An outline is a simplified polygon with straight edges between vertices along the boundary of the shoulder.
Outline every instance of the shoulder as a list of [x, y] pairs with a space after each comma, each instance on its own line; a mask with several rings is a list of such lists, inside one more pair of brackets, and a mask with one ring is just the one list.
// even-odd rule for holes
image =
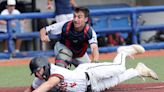
[[88, 35], [92, 36], [97, 34], [96, 33], [94, 29], [92, 28], [94, 27], [89, 26], [89, 28], [87, 34]]
[[13, 11], [13, 14], [20, 14], [20, 11], [16, 9]]
[[69, 30], [72, 24], [72, 21], [66, 21], [63, 26], [63, 29], [61, 30], [66, 31], [68, 27]]
[[1, 13], [1, 15], [5, 15], [9, 14], [8, 10], [6, 9], [4, 9]]

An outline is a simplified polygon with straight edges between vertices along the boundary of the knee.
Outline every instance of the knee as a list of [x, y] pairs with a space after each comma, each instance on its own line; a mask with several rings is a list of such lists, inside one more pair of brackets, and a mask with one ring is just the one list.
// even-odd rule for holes
[[55, 60], [55, 65], [65, 68], [69, 68], [68, 67], [69, 64], [63, 60]]

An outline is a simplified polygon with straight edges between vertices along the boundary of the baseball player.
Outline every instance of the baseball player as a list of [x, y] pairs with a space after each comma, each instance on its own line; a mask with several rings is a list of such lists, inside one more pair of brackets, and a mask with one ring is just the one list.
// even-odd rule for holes
[[29, 65], [30, 67], [31, 73], [35, 73], [35, 78], [30, 89], [29, 87], [25, 92], [46, 92], [50, 90], [55, 87], [61, 87], [61, 89], [67, 92], [86, 92], [88, 87], [91, 87], [89, 92], [98, 92], [103, 91], [106, 89], [110, 89], [108, 88], [113, 87], [122, 82], [137, 76], [144, 77], [149, 77], [153, 79], [157, 80], [158, 78], [157, 74], [152, 70], [146, 66], [142, 63], [138, 63], [138, 65], [134, 68], [126, 69], [125, 64], [125, 60], [127, 56], [141, 53], [145, 52], [144, 48], [141, 46], [136, 44], [134, 45], [119, 47], [117, 51], [118, 53], [116, 57], [114, 58], [113, 62], [95, 63], [80, 64], [76, 69], [72, 71], [65, 68], [60, 67], [53, 64], [50, 64], [45, 57], [36, 57], [32, 59]]
[[[41, 41], [46, 42], [50, 40], [48, 35], [47, 34], [49, 33], [57, 35], [60, 35], [60, 42], [57, 42], [55, 45], [54, 50], [56, 58], [55, 63], [56, 65], [61, 66], [66, 68], [71, 64], [72, 64], [76, 67], [81, 63], [88, 63], [92, 61], [98, 61], [99, 57], [99, 54], [97, 42], [97, 36], [93, 28], [87, 23], [88, 21], [89, 11], [87, 8], [81, 7], [76, 7], [74, 10], [74, 16], [72, 21], [66, 21], [58, 23], [56, 23], [41, 29], [40, 32]], [[91, 49], [91, 53], [93, 57], [93, 58], [91, 61], [90, 59], [86, 51], [87, 51], [88, 45], [89, 45]]]

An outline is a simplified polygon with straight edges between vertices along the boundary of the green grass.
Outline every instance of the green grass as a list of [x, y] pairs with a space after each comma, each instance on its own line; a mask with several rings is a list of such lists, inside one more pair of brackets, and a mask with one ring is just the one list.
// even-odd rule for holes
[[[18, 65], [16, 66], [1, 66], [0, 69], [0, 87], [10, 87], [23, 86], [27, 86], [31, 85], [31, 83], [33, 78], [34, 77], [30, 75], [30, 71], [28, 67], [28, 65]], [[127, 66], [127, 68], [134, 67], [135, 67], [138, 62], [142, 62], [146, 64], [147, 66], [152, 68], [155, 72], [156, 71], [159, 77], [159, 80], [157, 81], [155, 81], [151, 79], [146, 78], [146, 82], [159, 82], [164, 81], [164, 71], [163, 73], [164, 69], [163, 67], [164, 63], [164, 57], [146, 57], [142, 58], [136, 58], [135, 60], [129, 59], [128, 59], [126, 64]], [[125, 82], [123, 83], [144, 83], [141, 79], [137, 77], [137, 78], [132, 79]], [[110, 59], [109, 61], [111, 61]]]
[[[126, 68], [136, 67], [136, 66], [138, 62], [142, 62], [150, 68], [154, 70], [157, 74], [159, 76], [159, 80], [153, 80], [149, 78], [146, 78], [146, 82], [160, 82], [164, 81], [164, 71], [163, 73], [164, 69], [163, 67], [164, 63], [164, 57], [160, 56], [162, 57], [150, 57], [140, 58], [133, 60], [129, 60], [131, 59], [127, 60], [126, 66], [128, 67]], [[132, 79], [125, 82], [126, 83], [145, 83], [145, 82], [141, 80], [141, 79], [137, 77], [137, 78]]]
[[15, 66], [1, 66], [0, 69], [0, 74], [1, 72], [0, 77], [0, 87], [8, 87], [21, 86], [25, 86], [30, 85], [32, 80], [33, 76], [30, 75], [30, 72], [27, 65], [19, 65]]

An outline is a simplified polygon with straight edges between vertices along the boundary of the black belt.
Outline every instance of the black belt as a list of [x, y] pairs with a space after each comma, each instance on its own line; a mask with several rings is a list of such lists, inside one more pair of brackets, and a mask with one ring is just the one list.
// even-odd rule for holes
[[[87, 91], [85, 92], [92, 92], [91, 89], [91, 85], [88, 85], [87, 87]], [[89, 74], [86, 72], [85, 71], [86, 78], [89, 82], [90, 79]]]
[[89, 82], [90, 79], [89, 74], [86, 72], [85, 71], [86, 78]]

